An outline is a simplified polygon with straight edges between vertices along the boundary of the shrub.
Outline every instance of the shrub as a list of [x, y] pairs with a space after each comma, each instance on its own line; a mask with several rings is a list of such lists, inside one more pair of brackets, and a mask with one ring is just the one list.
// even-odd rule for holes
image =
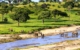
[[62, 6], [65, 8], [69, 8], [67, 7], [71, 6], [71, 10], [74, 6], [74, 3], [71, 1], [67, 2], [64, 2], [66, 3]]
[[58, 8], [61, 8], [59, 5]]
[[4, 18], [4, 22], [8, 22], [8, 19], [6, 18]]
[[41, 5], [41, 8], [45, 9], [46, 7], [47, 9], [48, 5], [44, 3], [44, 4]]
[[18, 40], [22, 39], [19, 35], [16, 34], [10, 37], [13, 39]]
[[51, 5], [54, 6], [56, 5]]
[[57, 14], [58, 15], [65, 17], [69, 17], [67, 13], [65, 12], [63, 12], [59, 10], [54, 9], [56, 10], [53, 10], [52, 12], [55, 18]]
[[20, 33], [27, 33], [23, 30], [21, 30]]

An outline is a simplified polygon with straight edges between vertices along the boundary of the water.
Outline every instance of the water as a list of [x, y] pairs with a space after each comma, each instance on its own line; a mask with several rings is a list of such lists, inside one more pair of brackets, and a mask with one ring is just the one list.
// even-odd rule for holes
[[[0, 44], [0, 50], [5, 50], [9, 49], [11, 50], [16, 47], [20, 47], [31, 46], [37, 46], [44, 45], [48, 44], [55, 43], [63, 41], [70, 40], [80, 39], [80, 31], [78, 31], [78, 37], [72, 37], [72, 33], [70, 32], [68, 33], [68, 37], [67, 38], [65, 37], [61, 37], [61, 35], [57, 34], [59, 35], [47, 36], [43, 38], [39, 37], [37, 38], [33, 38], [24, 40], [20, 40], [13, 42], [11, 42]], [[66, 34], [66, 33], [65, 32], [65, 34]], [[10, 48], [11, 48], [12, 49], [10, 49]]]

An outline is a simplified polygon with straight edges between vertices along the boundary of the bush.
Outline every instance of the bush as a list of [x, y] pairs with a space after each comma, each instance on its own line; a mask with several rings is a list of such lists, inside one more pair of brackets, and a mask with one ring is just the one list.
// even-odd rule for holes
[[67, 27], [69, 27], [73, 26], [73, 24], [68, 24]]
[[10, 37], [13, 39], [18, 40], [22, 39], [19, 35], [16, 34]]
[[4, 22], [8, 22], [8, 19], [6, 18], [4, 18]]
[[67, 13], [65, 12], [63, 12], [59, 10], [54, 9], [56, 10], [53, 10], [52, 12], [55, 18], [57, 14], [58, 15], [65, 17], [69, 17]]
[[54, 6], [56, 5], [51, 5]]
[[61, 8], [59, 5], [58, 8]]
[[80, 8], [80, 4], [78, 4], [79, 9]]
[[23, 30], [21, 30], [20, 33], [27, 33]]
[[68, 2], [64, 2], [66, 3], [62, 6], [65, 8], [68, 8], [68, 6], [71, 6], [72, 9], [74, 7], [74, 3], [71, 1]]
[[44, 9], [48, 7], [48, 4], [45, 4], [45, 3], [41, 5], [41, 9], [42, 8]]
[[24, 1], [22, 4], [25, 5], [28, 3]]

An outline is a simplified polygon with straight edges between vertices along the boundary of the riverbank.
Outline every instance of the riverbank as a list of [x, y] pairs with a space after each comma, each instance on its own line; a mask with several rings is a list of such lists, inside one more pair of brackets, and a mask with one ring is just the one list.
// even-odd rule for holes
[[[24, 39], [35, 38], [34, 34], [33, 33], [31, 34], [10, 34], [4, 35], [0, 35], [0, 43], [4, 43], [14, 41]], [[80, 26], [72, 26], [70, 27], [63, 27], [52, 29], [46, 29], [39, 31], [43, 34], [45, 35], [43, 36], [47, 36], [54, 35], [66, 32], [71, 32], [76, 30], [80, 28]], [[34, 33], [35, 33], [35, 32], [34, 31]], [[7, 39], [8, 39], [8, 40], [7, 41]]]
[[41, 30], [41, 32], [45, 35], [54, 35], [66, 32], [72, 32], [78, 29], [80, 29], [80, 26], [72, 26], [70, 27], [62, 27], [53, 29], [49, 29]]
[[17, 48], [20, 50], [74, 50], [78, 48], [80, 48], [80, 39], [76, 39], [78, 40], [70, 40], [57, 43], [53, 44], [46, 45], [42, 46], [37, 46], [31, 47], [27, 47], [23, 49], [21, 48]]

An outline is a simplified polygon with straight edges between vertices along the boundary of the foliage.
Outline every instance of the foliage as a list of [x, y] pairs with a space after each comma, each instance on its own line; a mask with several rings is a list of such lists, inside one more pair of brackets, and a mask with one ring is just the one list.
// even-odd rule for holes
[[50, 14], [51, 16], [50, 11], [43, 11], [39, 14], [38, 19], [49, 18], [50, 18]]
[[7, 8], [8, 7], [7, 3], [3, 1], [3, 2], [0, 3], [0, 6], [3, 8]]
[[39, 2], [44, 2], [44, 0], [39, 0]]
[[4, 22], [8, 22], [8, 19], [6, 18], [4, 18]]
[[3, 9], [5, 8], [1, 9], [0, 10], [0, 14], [2, 14], [2, 22], [4, 18], [4, 14], [7, 13], [8, 13], [8, 9]]
[[[26, 20], [28, 20], [30, 18], [28, 14], [27, 9], [23, 8], [16, 8], [16, 12], [15, 10], [14, 13], [13, 13], [9, 16], [14, 20], [18, 21], [18, 23], [19, 24], [19, 22], [26, 22]], [[18, 25], [18, 26], [19, 26], [19, 25]]]
[[25, 1], [23, 1], [23, 5], [29, 4]]
[[59, 10], [56, 9], [52, 11], [53, 14], [56, 19], [56, 15], [59, 15], [64, 17], [68, 17], [68, 14], [65, 12], [63, 12]]
[[64, 8], [68, 8], [68, 6], [71, 6], [71, 9], [74, 8], [74, 3], [71, 1], [67, 2], [65, 2], [64, 7]]
[[13, 4], [11, 4], [8, 6], [8, 10], [12, 11], [13, 7], [14, 8]]
[[44, 4], [41, 5], [41, 8], [44, 9], [48, 7], [48, 5], [44, 3]]
[[[80, 25], [80, 15], [76, 15], [76, 13], [78, 13], [79, 8], [78, 7], [73, 7], [77, 9], [71, 9], [71, 11], [65, 11], [65, 10], [68, 10], [66, 8], [62, 7], [63, 4], [65, 4], [62, 1], [61, 4], [58, 3], [56, 2], [56, 3], [54, 2], [55, 3], [45, 2], [45, 4], [49, 4], [45, 9], [47, 9], [47, 10], [43, 10], [44, 8], [41, 8], [41, 5], [44, 4], [43, 2], [40, 2], [34, 5], [33, 3], [27, 4], [26, 5], [21, 5], [20, 3], [19, 5], [15, 5], [15, 4], [13, 4], [14, 7], [10, 9], [12, 9], [12, 12], [10, 10], [9, 13], [4, 13], [4, 19], [5, 19], [5, 16], [8, 19], [8, 22], [6, 23], [5, 22], [4, 23], [1, 21], [2, 17], [1, 17], [2, 15], [0, 14], [0, 34], [11, 34], [11, 33], [20, 33], [20, 32], [25, 32], [25, 33], [29, 31], [38, 29], [38, 28], [44, 28], [45, 27], [47, 28], [47, 27], [60, 27], [60, 26], [67, 26], [67, 25], [72, 25], [72, 24], [75, 24], [75, 25]], [[11, 16], [16, 18], [17, 16], [14, 15], [14, 14], [17, 14], [16, 12], [20, 11], [19, 9], [16, 9], [16, 6], [17, 8], [21, 8], [24, 9], [24, 6], [25, 6], [25, 9], [28, 9], [26, 11], [30, 17], [30, 20], [27, 21], [27, 22], [24, 22], [20, 20], [20, 22], [19, 23], [21, 24], [20, 27], [15, 26], [17, 25], [17, 21], [16, 20], [13, 20], [9, 17], [9, 14], [12, 14]], [[58, 16], [58, 14], [56, 16], [58, 18], [56, 22], [53, 16], [52, 16], [51, 15], [55, 15], [52, 13], [53, 10], [57, 9], [58, 11], [67, 13], [70, 16], [70, 18], [67, 18], [65, 16], [62, 16], [62, 13], [59, 14], [59, 16]], [[47, 15], [45, 15], [43, 17], [46, 16], [44, 19], [45, 19], [45, 23], [44, 24], [42, 24], [42, 20], [43, 20], [42, 18], [40, 18], [41, 20], [39, 20], [37, 19], [41, 13], [42, 14], [43, 11], [44, 11], [44, 14], [47, 14]], [[15, 31], [11, 32], [8, 29], [11, 28]], [[48, 16], [48, 13], [47, 12], [50, 12], [50, 16]], [[45, 18], [48, 18], [49, 17], [50, 19], [45, 19]], [[9, 5], [8, 4], [6, 4], [9, 7]], [[0, 9], [2, 9], [2, 7], [0, 7]], [[46, 8], [49, 7], [49, 9]], [[31, 7], [29, 5], [31, 5]], [[73, 10], [75, 10], [74, 12]], [[33, 14], [32, 12], [34, 12]], [[22, 15], [22, 13], [20, 15]], [[52, 17], [51, 19], [50, 17]], [[58, 17], [60, 17], [59, 19]], [[61, 6], [59, 7], [59, 6]], [[50, 10], [48, 11], [48, 10]], [[30, 13], [29, 12], [30, 11]], [[35, 15], [35, 14], [37, 14]], [[4, 6], [3, 6], [4, 7]], [[21, 10], [22, 11], [22, 10]], [[77, 10], [77, 11], [76, 10]], [[21, 16], [20, 16], [21, 17]], [[70, 20], [69, 19], [70, 19]], [[22, 30], [22, 31], [21, 31]]]
[[80, 4], [78, 4], [78, 8], [80, 8]]
[[13, 0], [13, 3], [17, 3], [17, 0]]
[[29, 4], [31, 1], [32, 0], [25, 0], [24, 2], [23, 0], [23, 5]]

